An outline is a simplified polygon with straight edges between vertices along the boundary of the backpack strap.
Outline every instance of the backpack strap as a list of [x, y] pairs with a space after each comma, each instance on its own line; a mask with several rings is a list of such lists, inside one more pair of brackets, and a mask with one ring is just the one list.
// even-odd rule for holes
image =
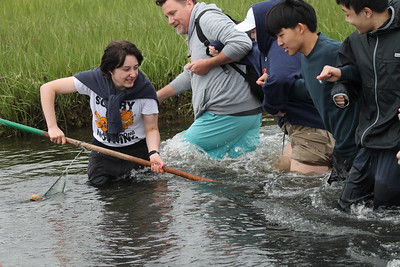
[[[207, 47], [210, 45], [210, 42], [204, 34], [201, 28], [200, 23], [200, 18], [208, 11], [217, 11], [214, 9], [205, 9], [196, 17], [195, 22], [195, 26], [197, 35], [200, 41]], [[250, 82], [246, 74], [234, 63], [229, 63], [229, 65], [237, 71], [246, 81]], [[224, 72], [228, 72], [227, 71], [226, 65], [221, 65], [222, 69], [223, 67]], [[226, 16], [234, 22], [237, 23], [237, 21], [233, 20], [230, 16], [224, 13]]]
[[201, 28], [200, 23], [200, 19], [204, 14], [204, 13], [208, 11], [212, 11], [214, 9], [208, 9], [204, 10], [199, 14], [195, 20], [195, 26], [197, 35], [200, 41], [207, 47], [208, 47], [210, 43], [206, 36], [204, 34]]
[[[200, 23], [200, 18], [208, 11], [217, 11], [218, 13], [218, 10], [212, 9], [205, 9], [199, 14], [195, 20], [195, 26], [197, 35], [200, 41], [207, 47], [208, 47], [210, 43], [206, 36], [204, 34], [201, 28]], [[239, 21], [234, 20], [231, 16], [225, 13], [222, 13], [225, 15], [236, 24], [240, 23], [239, 22]]]
[[[237, 65], [239, 63], [235, 63], [234, 62], [227, 64], [229, 65], [244, 78], [247, 83], [249, 84], [251, 92], [262, 102], [264, 97], [263, 90], [262, 92], [262, 87], [256, 84], [256, 80], [252, 80], [249, 75], [248, 75], [240, 69]], [[204, 46], [208, 47], [210, 44], [210, 42], [204, 34], [201, 28], [200, 23], [200, 19], [204, 14], [205, 12], [210, 11], [217, 11], [214, 9], [205, 9], [197, 16], [194, 23], [195, 23], [196, 32], [199, 39], [204, 45]], [[224, 13], [222, 14], [224, 14], [236, 24], [240, 23], [228, 15]], [[221, 65], [222, 68], [227, 74], [228, 70], [226, 65]], [[253, 66], [251, 66], [253, 74], [254, 73], [256, 73]], [[247, 71], [249, 70], [249, 66], [247, 66]]]
[[251, 83], [250, 79], [248, 77], [245, 72], [242, 71], [237, 65], [238, 64], [236, 64], [232, 62], [233, 63], [229, 63], [229, 65], [243, 77], [247, 82]]
[[[200, 23], [200, 18], [208, 11], [217, 11], [214, 9], [205, 9], [199, 14], [195, 20], [195, 26], [197, 35], [200, 41], [207, 47], [210, 45], [210, 42], [204, 34], [201, 28]], [[221, 66], [225, 73], [226, 72], [228, 71], [225, 65], [221, 65]]]

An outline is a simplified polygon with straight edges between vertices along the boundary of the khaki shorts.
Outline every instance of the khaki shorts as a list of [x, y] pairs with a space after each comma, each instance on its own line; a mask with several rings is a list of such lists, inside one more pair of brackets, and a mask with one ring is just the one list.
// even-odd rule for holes
[[333, 150], [335, 143], [333, 136], [326, 130], [297, 125], [292, 125], [286, 121], [282, 127], [282, 130], [288, 134], [291, 144], [292, 149], [292, 153], [291, 158], [300, 162], [304, 164], [310, 165], [321, 166], [327, 166], [331, 167], [332, 163], [332, 156]]

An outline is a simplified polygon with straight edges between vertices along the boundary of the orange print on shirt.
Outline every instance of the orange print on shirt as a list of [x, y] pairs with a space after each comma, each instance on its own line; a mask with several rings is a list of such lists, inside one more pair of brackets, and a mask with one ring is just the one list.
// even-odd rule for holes
[[132, 125], [134, 121], [133, 117], [133, 113], [134, 112], [123, 109], [125, 110], [122, 110], [121, 115], [122, 125], [124, 129], [126, 129], [131, 125]]
[[95, 122], [98, 128], [102, 128], [100, 129], [104, 132], [106, 132], [108, 128], [107, 127], [107, 121], [106, 117], [101, 117], [99, 113], [96, 110], [95, 114], [97, 118], [97, 120], [95, 120]]

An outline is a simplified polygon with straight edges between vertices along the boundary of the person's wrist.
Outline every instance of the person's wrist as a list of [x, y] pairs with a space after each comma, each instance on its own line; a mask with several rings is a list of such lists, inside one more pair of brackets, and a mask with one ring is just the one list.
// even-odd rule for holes
[[148, 154], [149, 157], [154, 154], [161, 154], [156, 150], [151, 150]]

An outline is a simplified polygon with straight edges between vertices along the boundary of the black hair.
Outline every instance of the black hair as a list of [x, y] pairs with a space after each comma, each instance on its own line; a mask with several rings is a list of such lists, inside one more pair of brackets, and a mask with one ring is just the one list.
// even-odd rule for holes
[[[165, 3], [167, 0], [157, 0], [155, 1], [156, 5], [157, 5], [162, 7]], [[174, 1], [182, 3], [182, 4], [186, 2], [188, 0], [174, 0]], [[192, 0], [195, 5], [197, 3], [196, 0]]]
[[349, 9], [352, 7], [356, 14], [359, 14], [365, 7], [369, 8], [373, 11], [378, 13], [382, 13], [386, 11], [389, 5], [389, 1], [387, 0], [336, 0], [337, 4], [342, 5]]
[[121, 67], [124, 63], [127, 55], [131, 55], [135, 56], [140, 66], [143, 60], [143, 56], [139, 49], [132, 43], [128, 41], [123, 40], [121, 41], [113, 41], [107, 46], [105, 50], [101, 60], [100, 69], [104, 75], [108, 77], [110, 76], [110, 72], [117, 68]]
[[316, 32], [317, 28], [317, 19], [315, 11], [313, 7], [309, 4], [302, 0], [284, 0], [271, 8], [267, 14], [265, 18], [265, 28], [267, 33], [272, 36], [276, 36], [283, 28], [287, 28], [294, 29], [298, 23], [305, 24], [311, 32]]

